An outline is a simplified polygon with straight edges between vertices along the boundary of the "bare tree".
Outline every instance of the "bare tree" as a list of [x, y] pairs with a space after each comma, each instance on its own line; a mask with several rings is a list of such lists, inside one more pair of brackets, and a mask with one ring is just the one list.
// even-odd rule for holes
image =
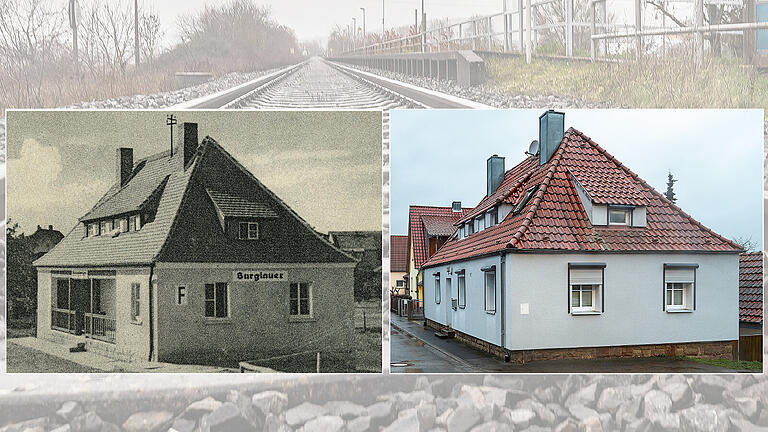
[[750, 252], [755, 252], [757, 247], [757, 242], [750, 236], [738, 236], [731, 239], [736, 243], [742, 246], [745, 252], [749, 253]]
[[158, 53], [159, 43], [165, 33], [161, 27], [159, 18], [155, 12], [143, 12], [139, 20], [139, 35], [141, 55], [145, 60], [151, 63]]

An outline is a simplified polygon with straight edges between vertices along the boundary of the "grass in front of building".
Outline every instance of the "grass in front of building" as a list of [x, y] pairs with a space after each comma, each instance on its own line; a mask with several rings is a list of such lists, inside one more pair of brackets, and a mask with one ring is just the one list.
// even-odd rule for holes
[[37, 350], [25, 347], [8, 340], [6, 357], [7, 361], [7, 372], [12, 373], [98, 373], [103, 371], [93, 368], [86, 367], [42, 352]]
[[488, 79], [486, 86], [492, 90], [515, 94], [568, 96], [596, 102], [611, 102], [636, 108], [768, 108], [768, 75], [759, 72], [754, 67], [741, 65], [736, 60], [711, 59], [697, 66], [689, 59], [668, 59], [648, 58], [640, 62], [614, 63], [597, 63], [543, 59], [534, 59], [531, 64], [526, 64], [525, 59], [517, 57], [509, 58], [490, 57], [485, 59]]
[[762, 362], [754, 361], [733, 360], [723, 359], [708, 359], [700, 358], [679, 356], [680, 359], [691, 361], [704, 364], [736, 370], [754, 370], [761, 371], [763, 370], [763, 366]]
[[382, 307], [380, 299], [356, 302], [355, 307], [355, 336], [354, 334], [356, 369], [357, 372], [369, 372], [380, 373], [382, 365], [382, 336], [381, 332], [382, 328]]

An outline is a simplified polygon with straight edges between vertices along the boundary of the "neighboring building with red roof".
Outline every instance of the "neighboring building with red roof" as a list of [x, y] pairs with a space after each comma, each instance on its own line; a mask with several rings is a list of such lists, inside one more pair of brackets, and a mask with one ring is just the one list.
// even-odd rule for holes
[[763, 252], [754, 252], [752, 253], [745, 253], [740, 255], [739, 287], [740, 331], [741, 335], [762, 335], [763, 313]]
[[409, 295], [415, 299], [423, 300], [423, 294], [422, 279], [420, 271], [422, 265], [429, 257], [433, 256], [455, 231], [455, 222], [462, 218], [471, 209], [462, 207], [460, 201], [454, 201], [451, 207], [419, 206], [409, 206], [409, 213], [408, 238], [407, 246], [408, 266], [407, 271], [408, 275], [407, 286]]
[[550, 111], [540, 117], [539, 149], [508, 171], [504, 167], [504, 158], [494, 155], [487, 161], [487, 191], [477, 206], [455, 222], [456, 231], [435, 254], [420, 265], [424, 276], [425, 317], [431, 327], [449, 330], [477, 347], [520, 361], [535, 359], [677, 354], [732, 357], [736, 355], [740, 246], [705, 227], [668, 200], [583, 133], [571, 128], [564, 131], [564, 114]]
[[353, 359], [353, 274], [357, 261], [317, 232], [209, 136], [198, 142], [196, 123], [178, 123], [173, 153], [165, 151], [134, 162], [132, 148], [118, 148], [115, 181], [105, 194], [61, 242], [34, 263], [38, 271], [38, 337], [68, 345], [84, 343], [87, 349], [121, 359], [237, 365], [237, 361], [260, 359], [299, 351], [318, 350], [327, 365], [349, 371], [344, 362]]
[[390, 293], [398, 294], [402, 295], [406, 293], [405, 281], [405, 277], [407, 273], [408, 260], [407, 256], [408, 252], [408, 236], [404, 235], [390, 235]]

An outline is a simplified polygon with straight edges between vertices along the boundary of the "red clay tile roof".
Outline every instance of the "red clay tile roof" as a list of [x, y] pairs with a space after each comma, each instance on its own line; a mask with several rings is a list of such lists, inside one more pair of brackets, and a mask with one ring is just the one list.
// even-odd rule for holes
[[408, 259], [407, 253], [408, 235], [390, 235], [390, 271], [395, 272], [406, 272]]
[[[528, 187], [539, 186], [535, 193], [518, 214], [511, 213], [499, 224], [460, 240], [450, 239], [425, 265], [429, 266], [496, 252], [506, 249], [527, 250], [610, 251], [710, 251], [737, 252], [742, 249], [736, 244], [709, 230], [669, 201], [584, 134], [570, 127], [566, 133], [558, 149], [547, 163], [539, 166], [537, 157], [530, 156], [505, 174], [503, 182], [491, 196], [483, 199], [469, 215], [477, 214], [498, 203], [518, 204]], [[578, 182], [590, 193], [611, 204], [628, 203], [647, 205], [647, 226], [643, 228], [633, 227], [593, 226], [582, 205], [572, 179], [590, 179]], [[607, 176], [611, 178], [594, 180], [590, 176]]]
[[421, 220], [424, 225], [425, 231], [427, 236], [432, 236], [447, 237], [453, 234], [456, 229], [454, 225], [455, 221], [455, 218], [451, 216], [446, 217], [440, 216], [422, 216]]
[[426, 241], [425, 227], [422, 219], [423, 217], [444, 218], [454, 223], [467, 214], [472, 209], [463, 207], [461, 212], [453, 212], [452, 207], [413, 206], [409, 206], [409, 232], [408, 251], [408, 257], [411, 253], [410, 248], [413, 247], [414, 264], [416, 268], [420, 268], [422, 264], [428, 257], [428, 251]]
[[740, 321], [752, 323], [762, 323], [763, 319], [763, 256], [762, 252], [757, 252], [753, 253], [740, 254], [739, 289]]

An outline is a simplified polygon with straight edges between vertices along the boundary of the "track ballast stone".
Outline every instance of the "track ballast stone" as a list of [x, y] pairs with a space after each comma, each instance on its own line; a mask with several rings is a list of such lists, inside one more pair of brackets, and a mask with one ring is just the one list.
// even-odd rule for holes
[[244, 392], [233, 390], [218, 399], [206, 397], [181, 408], [169, 401], [168, 408], [156, 402], [150, 410], [121, 413], [99, 412], [75, 400], [66, 402], [48, 414], [38, 413], [34, 416], [2, 427], [0, 432], [43, 431], [183, 431], [400, 431], [411, 430], [457, 432], [504, 431], [657, 431], [758, 431], [768, 427], [768, 382], [751, 375], [716, 376], [700, 375], [689, 377], [681, 375], [606, 375], [510, 376], [506, 375], [425, 377], [418, 378], [388, 375], [380, 377], [379, 394], [372, 394], [374, 380], [363, 380], [340, 387], [333, 392], [312, 392], [312, 384], [291, 389]]

